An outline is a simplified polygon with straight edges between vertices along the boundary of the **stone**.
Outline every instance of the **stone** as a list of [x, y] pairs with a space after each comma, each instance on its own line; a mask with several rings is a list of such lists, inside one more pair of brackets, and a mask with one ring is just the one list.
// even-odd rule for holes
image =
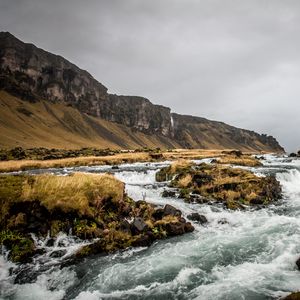
[[153, 212], [152, 217], [156, 220], [161, 220], [163, 218], [164, 214], [164, 209], [160, 208], [157, 209]]
[[152, 240], [151, 237], [147, 234], [145, 234], [138, 238], [134, 241], [133, 240], [132, 246], [137, 247], [148, 247], [152, 244]]
[[168, 190], [164, 190], [162, 194], [162, 197], [175, 197], [176, 196], [176, 192], [174, 191]]
[[142, 232], [148, 228], [148, 226], [145, 222], [141, 217], [136, 217], [131, 225], [131, 230], [133, 234], [140, 234], [138, 233]]
[[181, 211], [172, 206], [173, 205], [166, 204], [164, 208], [164, 214], [165, 216], [169, 215], [174, 216], [181, 216]]
[[204, 224], [208, 222], [207, 218], [203, 215], [201, 215], [198, 213], [193, 213], [189, 215], [188, 214], [187, 218], [192, 221], [194, 221], [201, 224]]
[[53, 258], [59, 258], [65, 255], [67, 251], [65, 250], [55, 250], [57, 251], [53, 251], [49, 256]]

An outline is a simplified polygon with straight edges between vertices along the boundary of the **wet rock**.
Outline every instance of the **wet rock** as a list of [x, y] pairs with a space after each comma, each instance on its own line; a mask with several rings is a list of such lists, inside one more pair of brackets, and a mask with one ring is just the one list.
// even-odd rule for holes
[[173, 223], [167, 223], [165, 227], [166, 231], [168, 236], [175, 236], [194, 231], [194, 228], [190, 222], [183, 223], [178, 221], [179, 222]]
[[138, 233], [142, 232], [148, 228], [148, 226], [145, 222], [141, 217], [136, 217], [131, 225], [131, 230], [133, 234], [140, 234]]
[[296, 262], [296, 264], [300, 272], [300, 257], [299, 257]]
[[98, 241], [91, 244], [84, 246], [78, 250], [72, 258], [70, 258], [70, 262], [68, 263], [72, 264], [72, 263], [82, 259], [83, 258], [93, 255], [99, 254], [105, 252], [103, 245], [101, 241]]
[[224, 224], [222, 225], [226, 224], [229, 224], [228, 220], [225, 218], [221, 218], [218, 222], [218, 224]]
[[264, 204], [264, 199], [261, 197], [257, 197], [253, 199], [251, 199], [250, 203], [256, 205], [260, 205]]
[[193, 226], [190, 222], [186, 222], [184, 225], [185, 231], [186, 233], [193, 232], [194, 231], [194, 227]]
[[165, 190], [164, 190], [162, 194], [162, 197], [175, 197], [176, 196], [176, 192], [175, 191]]
[[174, 236], [181, 235], [185, 233], [185, 224], [178, 222], [176, 223], [169, 223], [165, 226], [168, 236]]
[[53, 258], [59, 258], [65, 255], [67, 252], [66, 250], [55, 250], [57, 251], [53, 251], [49, 256]]
[[31, 266], [24, 266], [26, 267], [22, 267], [17, 270], [17, 274], [14, 280], [14, 284], [26, 284], [35, 282], [37, 279], [38, 275], [40, 275], [39, 272], [35, 272], [32, 268]]
[[188, 219], [196, 222], [202, 224], [204, 224], [208, 222], [206, 217], [203, 215], [198, 214], [200, 213], [193, 213], [187, 216]]
[[174, 216], [181, 216], [181, 211], [172, 206], [173, 205], [166, 204], [164, 208], [164, 214], [165, 216], [169, 215]]
[[48, 241], [46, 243], [46, 247], [53, 247], [55, 242], [55, 239], [53, 238], [52, 238], [48, 239]]
[[132, 246], [135, 247], [147, 247], [151, 245], [153, 240], [151, 236], [147, 234], [143, 235], [138, 238], [134, 241], [133, 240]]
[[163, 218], [164, 214], [164, 209], [160, 208], [157, 209], [153, 212], [152, 217], [156, 220], [161, 220]]

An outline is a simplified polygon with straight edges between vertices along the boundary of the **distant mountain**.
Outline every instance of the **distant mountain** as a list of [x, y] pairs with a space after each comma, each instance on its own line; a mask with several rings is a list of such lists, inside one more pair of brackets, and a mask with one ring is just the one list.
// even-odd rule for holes
[[284, 150], [272, 136], [258, 134], [252, 131], [237, 128], [221, 122], [212, 121], [199, 117], [187, 116], [171, 113], [170, 108], [153, 104], [146, 98], [135, 96], [122, 96], [109, 94], [106, 87], [93, 78], [90, 74], [63, 58], [21, 41], [8, 32], [0, 32], [0, 99], [0, 108], [1, 116], [0, 129], [0, 147], [25, 146], [23, 147], [38, 146], [68, 148], [86, 146], [124, 148], [151, 147], [176, 148], [200, 148], [215, 149], [232, 148], [246, 150], [280, 152]]

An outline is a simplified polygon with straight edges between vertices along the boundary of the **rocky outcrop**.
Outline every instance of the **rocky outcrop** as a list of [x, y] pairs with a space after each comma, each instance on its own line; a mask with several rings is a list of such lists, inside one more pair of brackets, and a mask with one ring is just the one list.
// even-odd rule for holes
[[256, 206], [266, 205], [281, 198], [282, 192], [280, 184], [274, 176], [259, 177], [247, 170], [225, 166], [218, 164], [204, 164], [197, 165], [188, 161], [178, 161], [167, 167], [165, 167], [156, 173], [156, 180], [159, 181], [171, 180], [169, 184], [172, 187], [179, 188], [180, 193], [179, 198], [183, 198], [189, 202], [196, 202], [200, 203], [216, 201], [222, 203], [229, 209], [243, 209], [245, 205]]
[[[75, 256], [75, 260], [94, 254], [102, 253], [104, 254], [129, 247], [148, 246], [157, 240], [194, 231], [194, 227], [181, 216], [181, 212], [171, 205], [167, 205], [163, 208], [157, 207], [144, 201], [134, 201], [125, 194], [124, 184], [111, 175], [105, 174], [100, 175], [76, 173], [69, 176], [62, 177], [48, 174], [32, 176], [28, 175], [15, 176], [11, 175], [0, 175], [0, 246], [4, 246], [9, 251], [8, 258], [14, 262], [23, 263], [30, 261], [32, 257], [42, 251], [34, 242], [31, 235], [33, 233], [39, 237], [45, 237], [49, 234], [51, 238], [55, 238], [60, 232], [73, 235], [90, 243], [78, 251]], [[57, 252], [54, 256], [65, 255]]]
[[[4, 90], [25, 100], [34, 102], [43, 99], [53, 102], [60, 102], [73, 107], [83, 113], [123, 125], [135, 130], [148, 134], [154, 134], [161, 138], [169, 138], [182, 147], [187, 148], [214, 148], [218, 149], [231, 148], [246, 150], [260, 150], [278, 152], [285, 151], [272, 136], [261, 135], [254, 132], [233, 127], [220, 122], [210, 121], [202, 118], [172, 114], [169, 108], [153, 104], [146, 98], [134, 96], [120, 96], [107, 93], [107, 88], [97, 81], [86, 71], [82, 70], [62, 57], [45, 51], [30, 44], [23, 43], [8, 32], [0, 32], [0, 89]], [[166, 147], [170, 146], [171, 142], [167, 142]]]

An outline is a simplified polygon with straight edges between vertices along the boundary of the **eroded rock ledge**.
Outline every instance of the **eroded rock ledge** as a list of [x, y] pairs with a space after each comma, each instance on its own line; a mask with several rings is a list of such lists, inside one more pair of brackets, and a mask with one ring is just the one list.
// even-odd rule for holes
[[75, 254], [75, 258], [82, 258], [92, 254], [109, 253], [121, 249], [138, 246], [149, 246], [155, 240], [183, 234], [194, 231], [194, 227], [181, 216], [181, 212], [172, 206], [167, 204], [163, 209], [143, 201], [135, 202], [125, 194], [123, 183], [108, 174], [102, 175], [76, 173], [70, 176], [39, 175], [35, 176], [22, 175], [18, 176], [4, 175], [0, 176], [0, 202], [1, 206], [0, 223], [0, 243], [10, 250], [9, 257], [12, 261], [22, 263], [30, 261], [33, 256], [39, 253], [42, 249], [37, 249], [30, 235], [31, 232], [39, 236], [45, 236], [49, 233], [51, 237], [56, 237], [59, 232], [69, 233], [85, 240], [90, 240], [91, 244], [82, 248]]

